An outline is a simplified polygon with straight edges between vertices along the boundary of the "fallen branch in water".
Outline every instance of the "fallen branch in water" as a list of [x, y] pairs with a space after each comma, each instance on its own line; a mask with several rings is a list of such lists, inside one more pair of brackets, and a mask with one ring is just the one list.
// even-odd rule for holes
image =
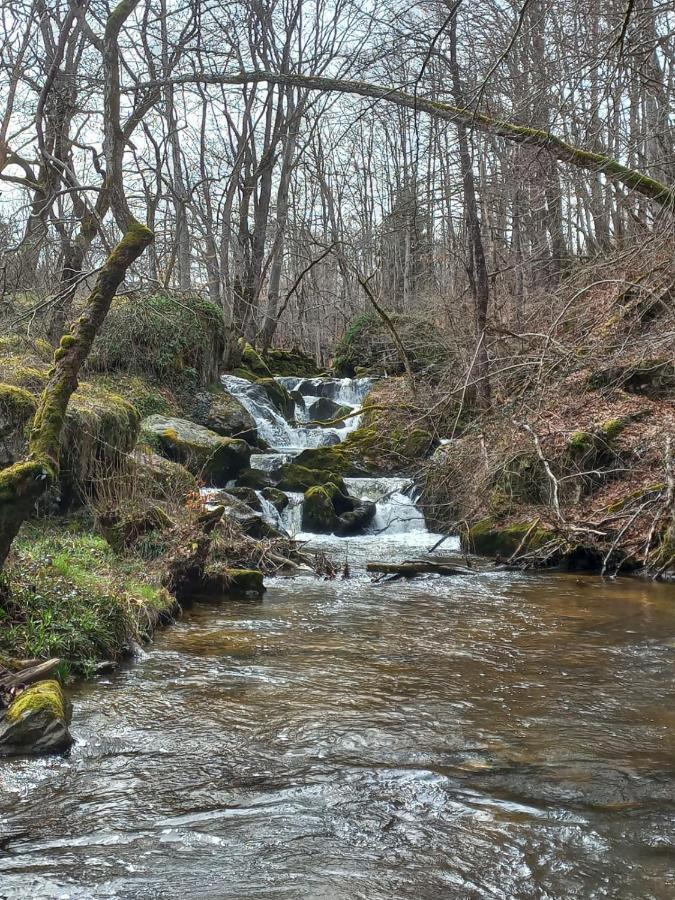
[[456, 564], [422, 560], [418, 561], [406, 561], [399, 563], [369, 562], [366, 567], [367, 572], [385, 575], [395, 575], [401, 577], [410, 578], [426, 574], [437, 574], [447, 576], [455, 575], [476, 574], [476, 570], [469, 567]]

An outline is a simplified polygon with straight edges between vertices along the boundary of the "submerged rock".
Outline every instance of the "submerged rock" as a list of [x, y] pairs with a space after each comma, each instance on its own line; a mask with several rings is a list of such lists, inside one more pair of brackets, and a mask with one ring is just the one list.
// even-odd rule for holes
[[159, 453], [169, 459], [184, 465], [194, 474], [203, 479], [205, 483], [217, 486], [223, 486], [250, 464], [251, 449], [246, 442], [238, 439], [223, 437], [208, 429], [184, 419], [155, 415], [144, 419], [141, 425], [141, 437]]
[[73, 742], [69, 729], [72, 712], [71, 705], [64, 695], [59, 683], [54, 680], [45, 680], [29, 686], [13, 701], [0, 721], [0, 755], [15, 755], [57, 753], [69, 749]]

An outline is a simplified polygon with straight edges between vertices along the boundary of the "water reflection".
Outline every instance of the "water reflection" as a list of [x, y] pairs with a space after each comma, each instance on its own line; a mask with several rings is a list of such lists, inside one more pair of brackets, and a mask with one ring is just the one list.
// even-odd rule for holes
[[0, 897], [187, 898], [525, 898], [670, 898], [675, 895], [675, 645], [675, 598], [672, 586], [565, 576], [493, 574], [373, 586], [363, 577], [324, 583], [306, 579], [272, 582], [262, 604], [199, 605], [159, 638], [147, 658], [103, 684], [79, 688], [75, 695], [77, 745], [69, 759], [11, 762], [0, 765]]

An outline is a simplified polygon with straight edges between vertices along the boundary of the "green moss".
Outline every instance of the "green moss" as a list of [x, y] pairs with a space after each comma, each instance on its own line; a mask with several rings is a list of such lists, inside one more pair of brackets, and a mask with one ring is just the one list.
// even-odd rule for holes
[[118, 372], [141, 375], [189, 395], [197, 385], [206, 385], [215, 380], [224, 345], [222, 311], [208, 300], [198, 295], [175, 297], [168, 293], [162, 292], [139, 301], [135, 298], [116, 297], [95, 342], [87, 364], [87, 369], [103, 373]]
[[504, 558], [510, 557], [518, 548], [523, 541], [523, 552], [538, 549], [551, 540], [553, 534], [546, 528], [536, 525], [532, 521], [518, 522], [505, 525], [498, 525], [492, 518], [488, 517], [479, 521], [462, 534], [462, 545], [465, 550], [487, 556], [500, 556]]
[[12, 385], [0, 384], [0, 411], [10, 422], [13, 427], [20, 427], [26, 424], [33, 415], [37, 405], [34, 396], [25, 389]]
[[[15, 552], [6, 574], [8, 597], [0, 607], [0, 653], [21, 658], [40, 658], [61, 657], [68, 669], [80, 674], [90, 674], [100, 660], [120, 658], [130, 638], [143, 639], [159, 614], [169, 614], [175, 603], [160, 585], [158, 576], [149, 572], [147, 563], [139, 558], [121, 558], [115, 554], [106, 541], [76, 521], [42, 520], [25, 524], [15, 543]], [[156, 614], [154, 618], [147, 612], [151, 609]]]
[[296, 463], [286, 463], [274, 475], [278, 487], [285, 491], [296, 492], [304, 492], [310, 487], [332, 483], [339, 487], [342, 492], [346, 493], [344, 482], [340, 474], [335, 472], [307, 468]]
[[312, 357], [297, 349], [288, 350], [276, 349], [269, 349], [265, 356], [265, 363], [274, 376], [316, 377], [320, 375], [321, 371]]
[[618, 418], [614, 418], [609, 420], [608, 420], [600, 425], [600, 431], [607, 443], [610, 443], [616, 439], [623, 431], [627, 424], [625, 420]]
[[272, 487], [266, 487], [262, 489], [262, 494], [268, 502], [270, 502], [280, 514], [289, 505], [289, 497], [280, 489]]
[[6, 718], [9, 723], [14, 723], [19, 721], [27, 714], [45, 710], [52, 714], [55, 718], [65, 722], [67, 718], [66, 706], [60, 684], [55, 680], [45, 680], [28, 687], [12, 702], [6, 713]]
[[316, 533], [330, 533], [336, 530], [338, 523], [338, 517], [334, 505], [333, 497], [338, 491], [337, 486], [331, 482], [325, 485], [311, 487], [305, 491], [302, 512], [302, 524], [303, 530]]
[[244, 368], [253, 373], [259, 378], [272, 378], [272, 372], [260, 354], [254, 349], [250, 343], [242, 342], [241, 349], [241, 360]]
[[258, 378], [256, 382], [265, 392], [270, 400], [286, 419], [290, 421], [293, 417], [295, 407], [294, 402], [286, 388], [281, 384], [272, 378]]

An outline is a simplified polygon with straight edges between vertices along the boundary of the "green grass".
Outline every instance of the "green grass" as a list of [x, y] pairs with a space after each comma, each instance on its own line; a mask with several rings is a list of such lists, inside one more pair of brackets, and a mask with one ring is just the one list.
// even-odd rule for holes
[[17, 541], [12, 561], [4, 578], [9, 594], [0, 603], [0, 653], [19, 658], [47, 658], [57, 656], [64, 660], [62, 675], [71, 673], [89, 676], [101, 660], [120, 658], [130, 638], [141, 638], [147, 633], [152, 617], [149, 612], [169, 612], [173, 602], [160, 587], [157, 579], [146, 573], [147, 563], [134, 559], [119, 559], [103, 539], [90, 531], [83, 524], [50, 521], [25, 525]]

